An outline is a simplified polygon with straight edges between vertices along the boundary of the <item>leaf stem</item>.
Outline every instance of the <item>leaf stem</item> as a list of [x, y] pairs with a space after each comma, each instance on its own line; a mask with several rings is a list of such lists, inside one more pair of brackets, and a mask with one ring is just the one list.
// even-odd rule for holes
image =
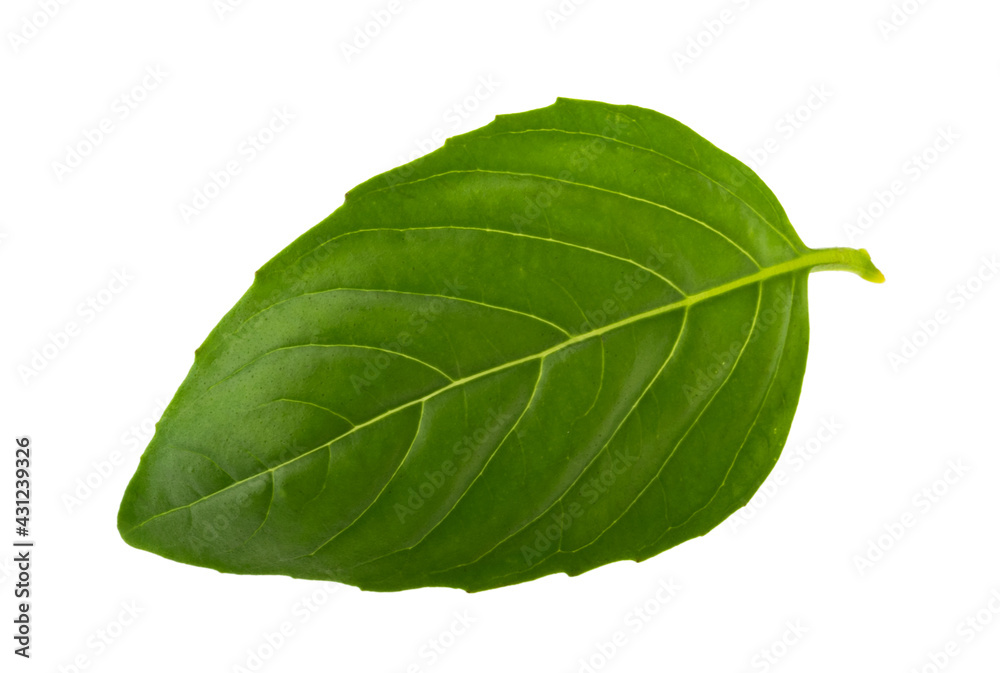
[[827, 248], [812, 251], [807, 257], [817, 260], [813, 269], [818, 271], [833, 270], [850, 271], [871, 282], [878, 283], [883, 283], [885, 278], [881, 271], [874, 265], [868, 252], [864, 249], [842, 248]]

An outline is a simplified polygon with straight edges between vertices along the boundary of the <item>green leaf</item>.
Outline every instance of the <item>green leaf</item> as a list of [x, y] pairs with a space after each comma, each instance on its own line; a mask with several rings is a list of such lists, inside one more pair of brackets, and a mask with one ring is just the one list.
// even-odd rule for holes
[[749, 500], [779, 458], [799, 396], [808, 344], [807, 277], [815, 269], [847, 269], [878, 283], [883, 278], [863, 250], [806, 248], [775, 197], [748, 168], [676, 121], [648, 109], [562, 99], [543, 109], [503, 117], [408, 165], [371, 179], [349, 193], [343, 206], [261, 268], [253, 285], [198, 349], [193, 367], [167, 409], [124, 496], [117, 525], [127, 543], [174, 560], [222, 571], [333, 580], [376, 591], [447, 585], [476, 592], [560, 572], [574, 575], [617, 560], [643, 560], [712, 529]]

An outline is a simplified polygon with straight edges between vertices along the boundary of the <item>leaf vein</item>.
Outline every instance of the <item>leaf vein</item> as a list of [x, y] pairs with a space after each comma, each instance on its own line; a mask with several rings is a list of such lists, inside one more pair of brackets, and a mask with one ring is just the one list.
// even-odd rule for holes
[[[754, 419], [750, 425], [744, 438], [736, 452], [720, 484], [709, 500], [702, 507], [695, 511], [682, 522], [665, 529], [662, 534], [647, 547], [655, 545], [670, 531], [683, 526], [689, 522], [698, 514], [706, 509], [714, 502], [724, 486], [752, 432], [755, 428], [772, 390], [777, 377], [777, 373], [787, 350], [785, 347], [791, 324], [791, 304], [788, 311], [789, 316], [782, 339], [779, 356], [766, 391], [762, 399]], [[793, 297], [797, 278], [793, 275], [791, 292]]]
[[827, 251], [820, 250], [795, 259], [786, 261], [671, 303], [621, 320], [573, 337], [548, 349], [475, 373], [434, 390], [423, 397], [409, 401], [358, 424], [353, 428], [316, 447], [262, 472], [247, 477], [224, 488], [193, 501], [156, 514], [130, 528], [126, 533], [130, 533], [156, 519], [180, 510], [187, 509], [227, 490], [260, 477], [267, 473], [280, 469], [310, 454], [328, 447], [347, 436], [398, 412], [473, 381], [536, 359], [542, 358], [591, 338], [597, 337], [630, 324], [695, 304], [740, 288], [791, 272], [824, 263], [827, 259]]
[[401, 458], [393, 472], [376, 495], [363, 510], [346, 526], [329, 538], [312, 552], [296, 558], [310, 557], [314, 555], [342, 534], [348, 530], [369, 511], [382, 496], [392, 481], [399, 472], [416, 443], [424, 417], [426, 403], [422, 402], [420, 408], [420, 412], [413, 437], [407, 450]]
[[369, 559], [348, 569], [349, 570], [366, 565], [395, 554], [413, 549], [420, 544], [450, 516], [475, 484], [485, 472], [489, 465], [510, 436], [514, 434], [521, 421], [529, 410], [537, 392], [542, 377], [544, 358], [539, 362], [539, 372], [530, 397], [518, 418], [492, 451], [480, 470], [452, 506], [414, 543], [408, 547], [397, 549], [375, 558]]
[[342, 414], [335, 412], [328, 408], [312, 402], [301, 400], [286, 398], [279, 398], [257, 406], [258, 408], [279, 402], [295, 403], [314, 407], [324, 411], [343, 420], [353, 427], [357, 425]]
[[357, 344], [325, 344], [307, 343], [305, 344], [295, 344], [272, 349], [256, 357], [210, 386], [205, 390], [206, 394], [218, 385], [235, 376], [241, 371], [266, 357], [278, 352], [303, 348], [356, 348], [380, 351], [385, 353], [402, 357], [422, 365], [436, 372], [451, 382], [456, 381], [443, 371], [419, 359], [400, 352], [372, 346]]
[[589, 184], [538, 174], [482, 169], [456, 169], [435, 174], [414, 180], [400, 183], [370, 191], [362, 195], [366, 197], [384, 191], [414, 184], [450, 175], [482, 173], [486, 174], [505, 175], [551, 181], [573, 186], [602, 192], [649, 205], [665, 210], [697, 224], [722, 238], [754, 263], [758, 269], [762, 268], [760, 264], [749, 252], [723, 233], [700, 219], [661, 203], [626, 193]]
[[[559, 133], [600, 138], [625, 146], [649, 152], [668, 160], [692, 172], [700, 175], [712, 182], [730, 194], [757, 216], [783, 239], [794, 252], [802, 252], [801, 247], [796, 245], [766, 217], [756, 209], [748, 202], [730, 189], [723, 183], [703, 172], [671, 156], [652, 148], [627, 142], [618, 138], [597, 133], [551, 128], [540, 128], [536, 129], [526, 129], [518, 131], [507, 131], [485, 136], [477, 136], [474, 140], [482, 140], [507, 135], [517, 135], [531, 133]], [[758, 188], [757, 192], [766, 197]]]
[[442, 574], [456, 569], [473, 565], [487, 556], [509, 540], [543, 518], [557, 505], [561, 505], [564, 499], [611, 444], [620, 430], [630, 418], [646, 395], [672, 360], [686, 328], [689, 310], [685, 308], [682, 323], [669, 353], [655, 375], [650, 381], [600, 449], [594, 455], [572, 481], [563, 491], [558, 498], [532, 519], [528, 521], [509, 534], [484, 553], [471, 561], [431, 573]]
[[[569, 332], [558, 325], [536, 315], [510, 308], [465, 298], [449, 295], [376, 288], [339, 287], [304, 293], [287, 298], [270, 305], [246, 318], [234, 331], [234, 335], [238, 333], [247, 322], [272, 309], [291, 301], [311, 296], [315, 296], [335, 292], [359, 292], [393, 294], [408, 296], [434, 298], [461, 302], [478, 305], [488, 308], [522, 315], [544, 323], [559, 331], [566, 336], [570, 336]], [[378, 229], [358, 230], [358, 233], [384, 230]]]
[[759, 283], [758, 299], [753, 320], [746, 339], [731, 368], [724, 379], [701, 410], [695, 419], [670, 451], [663, 463], [656, 473], [639, 492], [627, 507], [622, 510], [621, 514], [604, 529], [590, 542], [573, 551], [579, 551], [594, 544], [618, 523], [622, 520], [654, 483], [658, 482], [660, 477], [677, 450], [696, 426], [715, 400], [731, 379], [738, 366], [749, 343], [759, 317], [763, 291], [763, 283]]

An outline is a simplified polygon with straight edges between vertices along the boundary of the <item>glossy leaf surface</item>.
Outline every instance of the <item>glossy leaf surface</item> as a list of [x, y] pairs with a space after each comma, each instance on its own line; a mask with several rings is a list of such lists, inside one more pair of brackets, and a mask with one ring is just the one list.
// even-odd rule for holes
[[562, 99], [551, 107], [499, 118], [409, 165], [369, 180], [349, 193], [343, 206], [261, 268], [253, 285], [198, 349], [193, 368], [167, 409], [122, 502], [118, 524], [126, 542], [174, 560], [224, 571], [334, 580], [376, 591], [440, 585], [479, 591], [561, 572], [574, 575], [619, 559], [643, 560], [710, 530], [749, 500], [779, 458], [799, 396], [808, 346], [807, 276], [814, 269], [850, 269], [872, 281], [882, 280], [864, 250], [810, 250], [800, 241], [776, 198], [750, 170], [675, 120], [642, 108]]

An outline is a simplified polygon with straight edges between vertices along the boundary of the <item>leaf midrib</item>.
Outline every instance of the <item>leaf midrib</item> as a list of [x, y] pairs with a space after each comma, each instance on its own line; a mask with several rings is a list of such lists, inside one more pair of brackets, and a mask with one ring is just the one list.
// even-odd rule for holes
[[677, 301], [621, 320], [570, 338], [543, 351], [499, 365], [453, 381], [422, 397], [407, 402], [359, 424], [329, 441], [275, 466], [240, 480], [189, 503], [157, 514], [130, 528], [126, 533], [131, 533], [160, 517], [188, 508], [240, 485], [276, 471], [301, 459], [325, 448], [363, 428], [374, 424], [400, 411], [425, 402], [443, 393], [471, 382], [537, 359], [543, 359], [557, 352], [625, 326], [699, 303], [723, 294], [756, 284], [778, 276], [822, 265], [843, 262], [842, 249], [832, 248], [813, 251], [808, 254], [762, 269], [752, 274], [686, 297]]

